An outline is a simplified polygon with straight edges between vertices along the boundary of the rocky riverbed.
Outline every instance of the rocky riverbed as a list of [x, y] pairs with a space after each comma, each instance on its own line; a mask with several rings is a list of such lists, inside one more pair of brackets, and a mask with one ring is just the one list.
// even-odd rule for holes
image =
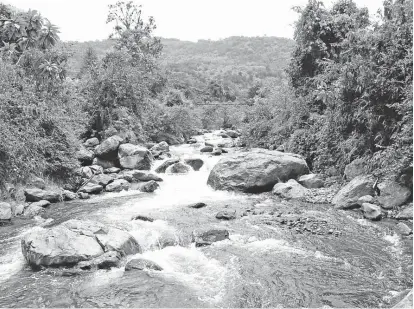
[[[412, 206], [385, 208], [393, 199], [380, 199], [372, 190], [373, 179], [369, 176], [358, 176], [345, 186], [327, 186], [328, 180], [322, 175], [311, 175], [302, 157], [296, 155], [262, 150], [246, 151], [235, 142], [238, 133], [219, 132], [194, 137], [187, 145], [173, 146], [158, 145], [155, 149], [122, 147], [122, 157], [116, 140], [104, 144], [117, 149], [118, 157], [113, 149], [106, 154], [100, 147], [98, 153], [108, 161], [123, 157], [122, 166], [104, 167], [91, 183], [107, 193], [97, 195], [83, 190], [90, 199], [56, 202], [52, 194], [43, 188], [25, 195], [45, 194], [23, 208], [42, 209], [36, 214], [13, 217], [11, 223], [0, 227], [0, 307], [289, 307], [392, 307], [405, 297], [412, 288]], [[125, 181], [115, 191], [107, 187], [120, 179]], [[48, 205], [35, 205], [44, 197], [53, 197]], [[156, 184], [150, 191], [142, 188], [150, 182]], [[155, 153], [162, 160], [152, 160]], [[80, 173], [90, 173], [85, 167]], [[211, 152], [204, 150], [211, 146]]]

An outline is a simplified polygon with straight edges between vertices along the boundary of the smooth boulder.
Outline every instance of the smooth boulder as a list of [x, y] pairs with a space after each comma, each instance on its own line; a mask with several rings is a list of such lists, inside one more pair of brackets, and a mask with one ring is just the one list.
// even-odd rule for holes
[[201, 148], [200, 151], [200, 152], [204, 153], [209, 152], [213, 152], [214, 148], [215, 147], [211, 146], [206, 145], [206, 146]]
[[258, 193], [272, 190], [273, 186], [280, 181], [287, 181], [309, 173], [309, 169], [305, 161], [301, 156], [289, 153], [285, 153], [260, 149], [252, 149], [252, 151], [232, 154], [220, 160], [211, 171], [208, 180], [208, 184], [215, 189], [222, 190], [236, 190], [245, 192]]
[[102, 185], [90, 182], [79, 189], [79, 193], [80, 192], [91, 194], [98, 194], [103, 190], [103, 186]]
[[184, 162], [188, 165], [192, 167], [194, 171], [199, 171], [204, 164], [204, 161], [202, 159], [196, 158], [188, 158], [190, 159], [185, 159]]
[[144, 183], [139, 186], [139, 190], [142, 192], [151, 193], [155, 191], [155, 190], [159, 188], [159, 184], [155, 181], [154, 180], [150, 180], [150, 181]]
[[133, 169], [150, 170], [153, 159], [151, 152], [145, 147], [131, 144], [124, 144], [119, 147], [119, 151], [118, 153], [120, 166], [125, 169]]
[[332, 200], [332, 204], [334, 204], [336, 209], [344, 209], [357, 208], [361, 206], [358, 203], [358, 199], [363, 196], [368, 195], [374, 196], [375, 194], [374, 186], [375, 180], [372, 176], [357, 176], [341, 189], [339, 191]]

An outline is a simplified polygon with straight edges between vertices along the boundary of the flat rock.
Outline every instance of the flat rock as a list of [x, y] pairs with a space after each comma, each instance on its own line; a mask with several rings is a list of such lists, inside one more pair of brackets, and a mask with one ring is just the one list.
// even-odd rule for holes
[[90, 182], [85, 185], [85, 186], [80, 189], [79, 188], [79, 192], [82, 192], [90, 194], [98, 194], [103, 190], [103, 186], [95, 183]]
[[227, 239], [229, 239], [229, 234], [228, 230], [222, 229], [206, 229], [202, 230], [199, 230], [193, 231], [192, 235], [192, 239], [195, 243], [197, 247], [203, 246], [210, 245], [215, 242], [220, 241]]
[[358, 203], [358, 199], [363, 196], [368, 195], [374, 196], [375, 192], [373, 186], [376, 180], [371, 176], [358, 176], [353, 179], [341, 189], [339, 191], [332, 200], [332, 204], [334, 204], [336, 209], [344, 209], [357, 208], [361, 206]]
[[152, 270], [161, 271], [163, 270], [163, 268], [153, 261], [142, 258], [136, 258], [131, 260], [126, 264], [125, 269], [125, 271], [140, 270], [148, 269]]
[[188, 205], [189, 208], [192, 208], [197, 209], [202, 208], [208, 205], [206, 205], [206, 204], [202, 202], [197, 202], [199, 203], [196, 203]]
[[309, 169], [305, 161], [301, 156], [289, 153], [285, 153], [260, 149], [253, 149], [247, 152], [237, 153], [231, 154], [221, 159], [213, 168], [210, 173], [208, 180], [208, 184], [215, 189], [220, 190], [236, 190], [246, 192], [255, 193], [271, 191], [274, 185], [278, 182], [296, 178], [304, 174], [309, 173]]
[[26, 196], [26, 201], [31, 202], [36, 202], [42, 200], [46, 200], [50, 202], [57, 202], [59, 201], [61, 196], [59, 192], [47, 190], [43, 190], [38, 188], [29, 188], [24, 190], [25, 198]]

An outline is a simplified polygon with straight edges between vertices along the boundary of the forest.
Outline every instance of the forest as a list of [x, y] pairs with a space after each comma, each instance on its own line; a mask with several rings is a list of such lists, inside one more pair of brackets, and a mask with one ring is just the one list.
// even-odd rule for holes
[[[143, 20], [141, 8], [130, 2], [119, 2], [109, 7], [107, 22], [115, 25], [112, 35], [105, 41], [83, 42], [61, 42], [58, 28], [35, 10], [24, 11], [4, 4], [0, 5], [0, 180], [2, 188], [8, 183], [24, 183], [31, 174], [46, 176], [55, 181], [68, 180], [79, 165], [75, 155], [82, 142], [91, 136], [103, 140], [115, 130], [130, 143], [158, 142], [165, 139], [169, 144], [182, 144], [201, 129], [240, 128], [246, 146], [279, 149], [303, 155], [311, 170], [329, 175], [342, 175], [346, 165], [356, 160], [363, 160], [366, 171], [377, 175], [396, 178], [408, 185], [412, 181], [412, 148], [412, 1], [403, 0], [385, 1], [380, 19], [370, 20], [367, 8], [360, 8], [352, 0], [339, 0], [329, 9], [316, 0], [310, 0], [305, 7], [295, 9], [298, 14], [293, 40], [273, 37], [233, 37], [217, 41], [186, 42], [175, 39], [165, 39], [154, 36], [156, 21], [152, 18]], [[118, 13], [124, 8], [132, 13], [127, 18]]]

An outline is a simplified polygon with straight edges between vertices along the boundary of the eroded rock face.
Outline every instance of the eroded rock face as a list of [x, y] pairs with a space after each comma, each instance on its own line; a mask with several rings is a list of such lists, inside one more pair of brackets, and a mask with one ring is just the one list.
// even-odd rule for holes
[[358, 199], [363, 196], [369, 195], [374, 196], [375, 192], [373, 186], [376, 180], [371, 176], [357, 176], [341, 189], [334, 197], [332, 201], [336, 208], [341, 209], [347, 209], [361, 207], [358, 203]]
[[313, 188], [320, 188], [324, 186], [324, 182], [318, 175], [314, 174], [306, 174], [308, 175], [303, 175], [299, 177], [298, 182], [303, 186], [306, 188], [310, 189]]
[[304, 159], [300, 156], [294, 154], [260, 149], [253, 149], [249, 152], [237, 153], [228, 156], [220, 160], [214, 167], [210, 173], [207, 183], [215, 189], [222, 190], [235, 190], [255, 193], [260, 192], [271, 191], [274, 185], [278, 182], [296, 178], [304, 174], [309, 173], [309, 169]]
[[31, 202], [36, 202], [42, 200], [46, 200], [50, 202], [58, 202], [60, 199], [60, 192], [48, 190], [44, 190], [37, 188], [29, 188], [24, 190], [25, 198], [26, 196], [26, 201]]
[[201, 230], [193, 231], [192, 235], [192, 239], [195, 243], [197, 247], [203, 246], [210, 245], [215, 242], [225, 240], [225, 239], [229, 239], [229, 233], [227, 230], [223, 229], [208, 229], [204, 230]]
[[307, 189], [297, 182], [292, 179], [285, 183], [279, 183], [274, 186], [272, 191], [273, 193], [274, 194], [286, 199], [295, 199], [304, 200], [306, 197], [308, 190], [309, 189]]
[[145, 147], [131, 144], [124, 144], [119, 147], [119, 154], [118, 152], [119, 157], [120, 167], [127, 169], [133, 169], [150, 170], [153, 159], [151, 152]]
[[377, 197], [378, 203], [385, 209], [392, 209], [396, 207], [400, 206], [404, 204], [409, 200], [411, 195], [411, 191], [406, 187], [402, 186], [397, 183], [393, 181], [381, 182], [378, 186], [380, 190], [380, 196]]
[[100, 158], [106, 160], [116, 160], [118, 156], [118, 149], [123, 140], [122, 138], [116, 135], [110, 137], [106, 139], [99, 145], [95, 148], [95, 155]]
[[51, 266], [55, 267], [64, 266], [73, 266], [82, 261], [90, 261], [90, 263], [84, 263], [79, 266], [87, 268], [92, 264], [100, 268], [114, 267], [119, 259], [118, 255], [121, 256], [129, 254], [133, 254], [141, 252], [140, 246], [130, 234], [117, 228], [108, 227], [98, 222], [84, 220], [70, 220], [51, 228], [37, 228], [30, 233], [26, 234], [21, 241], [23, 254], [27, 262], [33, 267], [46, 266]]

